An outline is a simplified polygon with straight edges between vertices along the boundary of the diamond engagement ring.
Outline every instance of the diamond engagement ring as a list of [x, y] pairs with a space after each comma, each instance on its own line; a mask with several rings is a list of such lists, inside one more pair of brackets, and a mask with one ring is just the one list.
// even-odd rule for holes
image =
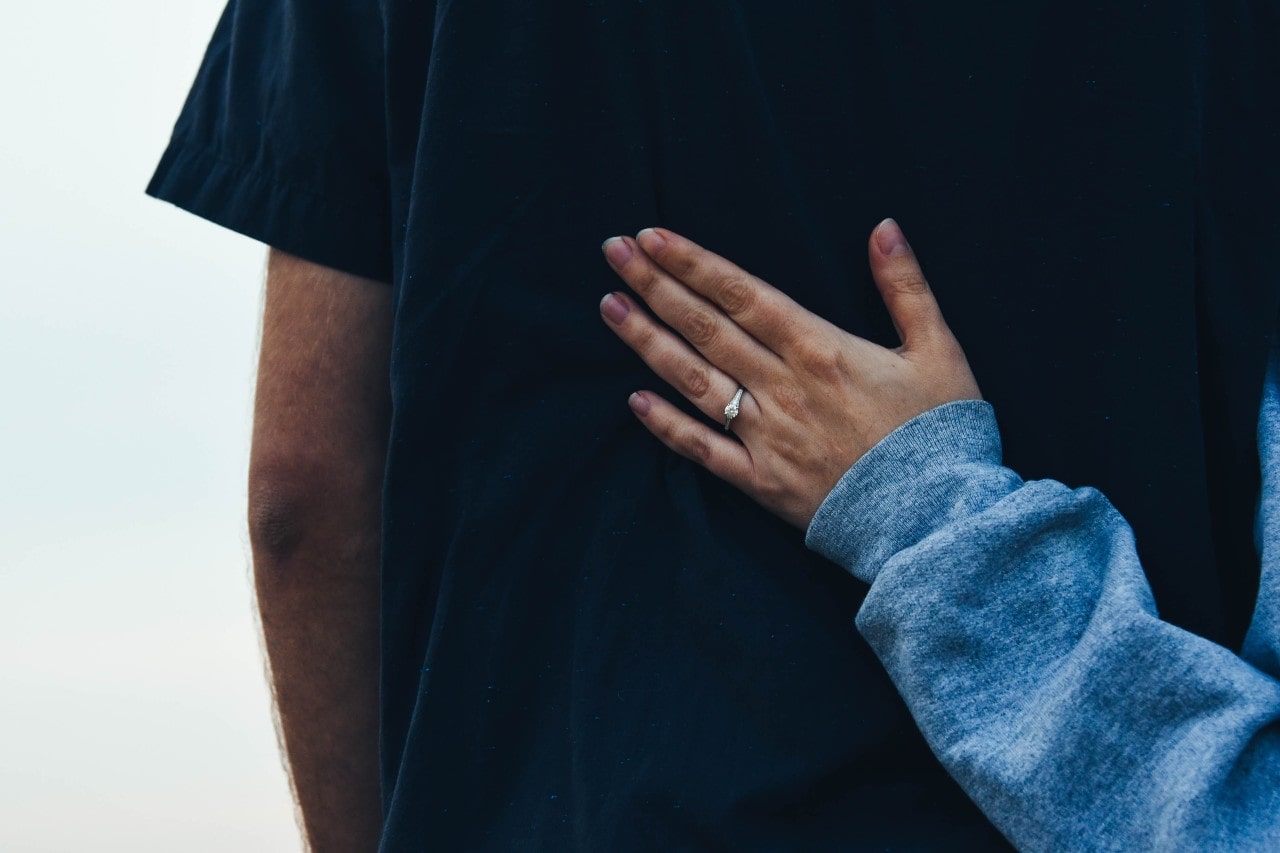
[[725, 423], [724, 428], [726, 432], [730, 432], [733, 419], [737, 417], [740, 411], [740, 403], [745, 389], [740, 385], [737, 391], [731, 400], [724, 408]]

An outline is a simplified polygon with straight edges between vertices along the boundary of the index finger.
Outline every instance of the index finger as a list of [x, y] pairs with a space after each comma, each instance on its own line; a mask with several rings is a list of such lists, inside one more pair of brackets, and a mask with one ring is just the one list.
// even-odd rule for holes
[[781, 354], [810, 330], [814, 316], [779, 290], [720, 256], [664, 228], [646, 228], [637, 234], [636, 241], [648, 256], [690, 288], [716, 304], [738, 325], [774, 352]]

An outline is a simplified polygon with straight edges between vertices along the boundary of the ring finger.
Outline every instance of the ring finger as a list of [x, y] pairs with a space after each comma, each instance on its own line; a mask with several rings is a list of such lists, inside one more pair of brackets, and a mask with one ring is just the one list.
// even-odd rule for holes
[[[725, 408], [740, 387], [739, 382], [714, 366], [675, 334], [661, 326], [632, 300], [619, 292], [604, 296], [600, 309], [607, 324], [659, 376], [674, 387], [708, 417], [723, 425], [725, 420]], [[743, 394], [739, 407], [739, 414], [732, 424], [735, 430], [758, 421], [759, 410], [749, 390]]]

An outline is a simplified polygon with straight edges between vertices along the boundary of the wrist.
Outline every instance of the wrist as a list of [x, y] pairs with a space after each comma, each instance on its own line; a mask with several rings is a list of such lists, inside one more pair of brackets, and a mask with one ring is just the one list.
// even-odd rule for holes
[[844, 474], [819, 507], [806, 532], [806, 545], [870, 584], [891, 556], [917, 543], [954, 520], [978, 512], [1017, 486], [1017, 475], [1001, 466], [1001, 444], [992, 406], [981, 400], [960, 400], [940, 405], [902, 424], [873, 447]]

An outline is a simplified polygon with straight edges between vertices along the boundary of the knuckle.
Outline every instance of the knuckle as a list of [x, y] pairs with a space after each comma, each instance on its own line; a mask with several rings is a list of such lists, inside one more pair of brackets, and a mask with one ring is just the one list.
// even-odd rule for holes
[[891, 287], [896, 292], [908, 295], [920, 295], [929, 293], [929, 286], [927, 282], [918, 270], [908, 270], [891, 276]]
[[718, 324], [709, 312], [699, 307], [686, 312], [682, 328], [688, 340], [696, 346], [701, 348], [711, 344], [719, 337], [719, 328]]
[[630, 330], [629, 341], [633, 349], [639, 352], [647, 352], [653, 349], [656, 339], [657, 333], [651, 324], [634, 324], [636, 327]]
[[790, 386], [782, 386], [774, 391], [772, 403], [782, 413], [793, 419], [801, 420], [806, 418], [808, 414], [808, 406], [803, 394], [795, 388]]
[[835, 380], [841, 373], [841, 356], [835, 348], [821, 341], [806, 341], [799, 349], [797, 356], [800, 366], [807, 372], [821, 379], [828, 380]]
[[689, 397], [701, 399], [709, 392], [711, 384], [710, 373], [700, 364], [691, 364], [686, 366], [683, 375], [684, 390]]
[[686, 245], [679, 241], [667, 240], [659, 250], [657, 256], [661, 258], [664, 267], [682, 278], [695, 272], [697, 268], [697, 260]]
[[642, 296], [646, 296], [652, 293], [658, 284], [660, 276], [657, 270], [650, 264], [646, 264], [627, 280], [635, 291]]
[[678, 448], [681, 444], [676, 423], [664, 413], [656, 418], [651, 417], [649, 427], [657, 437], [670, 447]]
[[683, 447], [690, 458], [705, 466], [710, 462], [713, 454], [713, 447], [704, 434], [698, 432], [686, 434], [682, 442]]
[[727, 312], [734, 315], [740, 315], [749, 311], [755, 303], [755, 295], [749, 284], [741, 278], [736, 276], [726, 278], [718, 291], [718, 299]]

